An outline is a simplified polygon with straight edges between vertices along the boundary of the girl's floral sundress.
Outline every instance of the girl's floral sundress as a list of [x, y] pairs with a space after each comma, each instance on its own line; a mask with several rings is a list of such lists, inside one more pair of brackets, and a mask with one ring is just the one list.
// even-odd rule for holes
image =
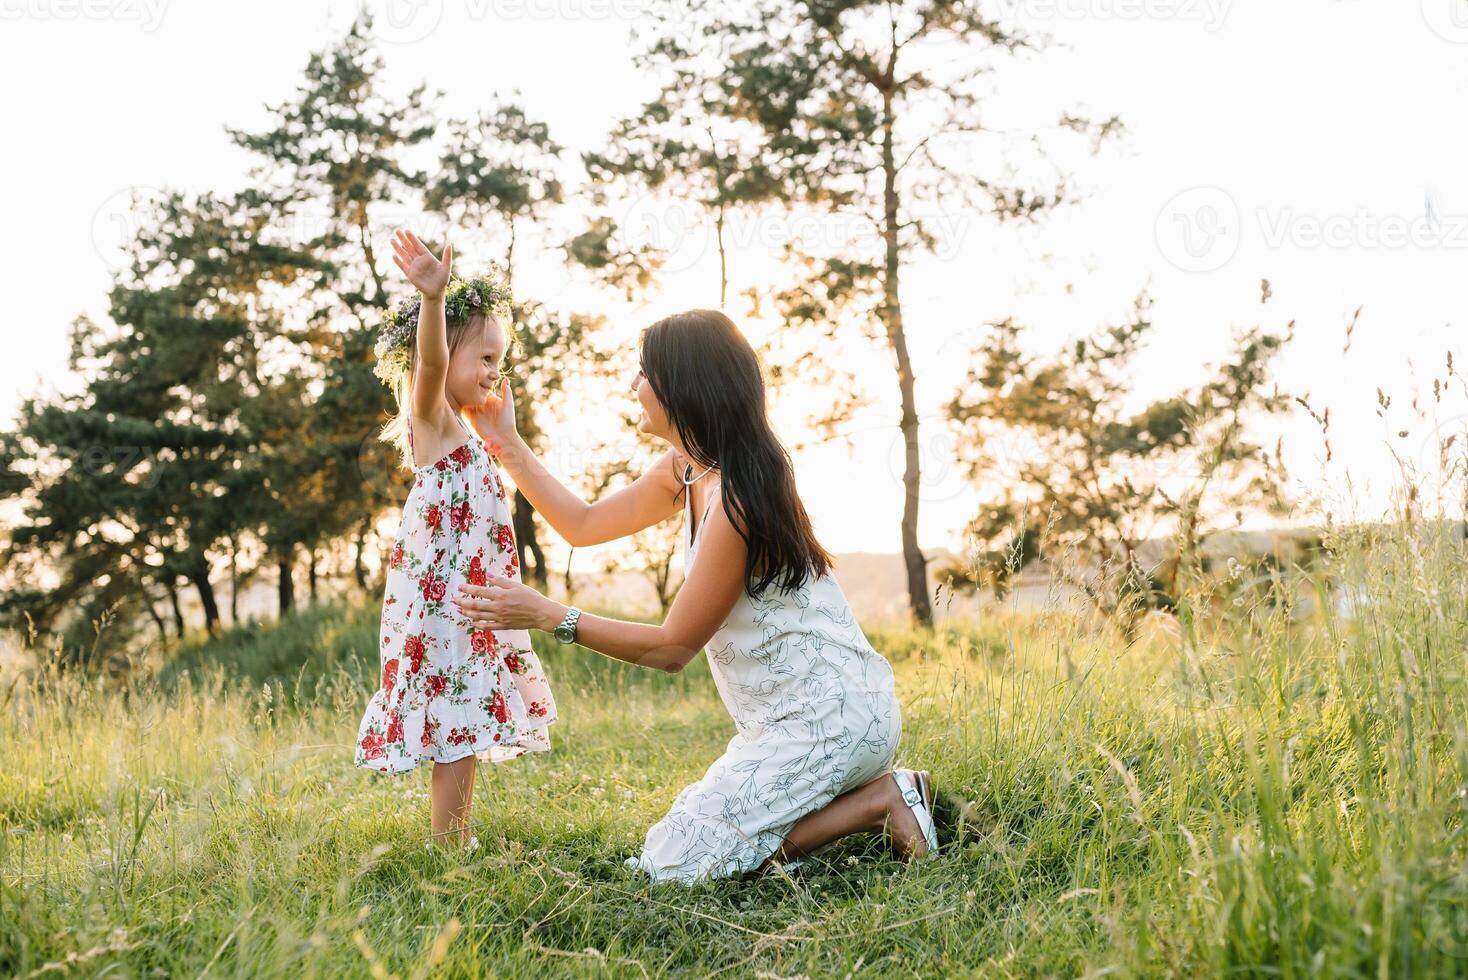
[[388, 565], [380, 631], [381, 686], [369, 702], [356, 739], [355, 765], [387, 773], [408, 772], [424, 761], [447, 763], [472, 755], [495, 762], [550, 748], [548, 726], [558, 717], [549, 685], [525, 630], [486, 630], [474, 626], [453, 607], [452, 598], [460, 583], [485, 584], [490, 574], [519, 581], [519, 568], [506, 495], [496, 466], [479, 439], [458, 419], [469, 441], [437, 462], [417, 468]]

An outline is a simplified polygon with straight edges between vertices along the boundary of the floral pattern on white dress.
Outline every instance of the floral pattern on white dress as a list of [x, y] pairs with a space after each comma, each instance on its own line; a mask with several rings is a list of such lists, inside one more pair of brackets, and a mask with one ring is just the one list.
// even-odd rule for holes
[[461, 583], [485, 585], [490, 574], [519, 581], [519, 566], [509, 507], [497, 466], [481, 442], [456, 415], [468, 441], [434, 463], [414, 468], [416, 478], [405, 504], [388, 565], [380, 629], [381, 686], [372, 697], [360, 722], [354, 761], [357, 766], [393, 774], [411, 771], [423, 762], [451, 762], [472, 755], [495, 762], [550, 748], [548, 727], [558, 716], [549, 685], [526, 630], [489, 630], [473, 626], [449, 601]]
[[[755, 599], [744, 592], [705, 649], [710, 671], [736, 729], [723, 754], [699, 780], [678, 793], [666, 815], [647, 832], [641, 854], [625, 863], [658, 879], [688, 883], [740, 874], [758, 868], [778, 849], [797, 820], [824, 807], [838, 795], [866, 784], [890, 769], [900, 741], [901, 721], [891, 665], [867, 641], [834, 575], [829, 573], [792, 592], [771, 587]], [[698, 542], [685, 517], [685, 567], [695, 562]], [[707, 505], [697, 528], [700, 535], [708, 513]], [[720, 495], [711, 491], [709, 505]]]

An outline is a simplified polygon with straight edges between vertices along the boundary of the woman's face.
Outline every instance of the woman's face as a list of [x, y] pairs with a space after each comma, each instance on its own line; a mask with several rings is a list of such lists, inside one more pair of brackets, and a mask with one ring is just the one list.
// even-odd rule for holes
[[666, 413], [653, 391], [643, 371], [639, 368], [632, 382], [632, 389], [638, 398], [642, 411], [638, 424], [638, 430], [665, 440], [671, 440], [670, 426]]
[[484, 317], [482, 330], [476, 335], [467, 336], [451, 357], [445, 390], [457, 406], [482, 404], [488, 395], [498, 393], [501, 365], [506, 345], [506, 331], [496, 317]]

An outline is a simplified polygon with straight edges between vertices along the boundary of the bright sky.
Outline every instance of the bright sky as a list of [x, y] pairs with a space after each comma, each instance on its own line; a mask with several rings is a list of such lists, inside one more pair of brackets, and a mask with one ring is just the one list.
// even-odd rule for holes
[[[1331, 411], [1332, 462], [1326, 464], [1318, 430], [1303, 416], [1283, 429], [1287, 458], [1302, 494], [1354, 499], [1360, 515], [1380, 512], [1396, 471], [1393, 456], [1435, 461], [1433, 430], [1462, 430], [1468, 411], [1462, 388], [1434, 406], [1430, 390], [1457, 338], [1468, 245], [1468, 129], [1454, 122], [1468, 99], [1468, 9], [1451, 0], [1011, 0], [1003, 6], [1031, 30], [1051, 33], [1061, 47], [999, 72], [993, 119], [1007, 126], [1049, 122], [1059, 106], [1121, 115], [1130, 133], [1097, 161], [1083, 158], [1073, 175], [1090, 199], [1034, 230], [997, 227], [965, 211], [943, 213], [948, 240], [905, 270], [904, 295], [925, 429], [924, 545], [953, 546], [975, 498], [955, 468], [939, 414], [984, 323], [1012, 314], [1034, 327], [1033, 343], [1049, 347], [1127, 314], [1132, 296], [1150, 283], [1158, 342], [1139, 367], [1138, 390], [1153, 395], [1201, 378], [1201, 362], [1221, 355], [1234, 328], [1297, 321], [1297, 340], [1280, 365], [1279, 382]], [[7, 94], [1, 116], [11, 146], [0, 191], [0, 263], [11, 304], [0, 367], [0, 424], [8, 423], [25, 393], [76, 386], [65, 377], [66, 327], [79, 312], [102, 317], [132, 189], [235, 190], [253, 160], [229, 142], [223, 127], [264, 128], [266, 106], [291, 96], [309, 52], [331, 45], [353, 19], [357, 4], [275, 0], [233, 5], [186, 0], [0, 0], [0, 79]], [[574, 152], [598, 147], [615, 119], [638, 106], [650, 84], [630, 64], [629, 32], [647, 0], [424, 0], [373, 4], [391, 90], [428, 82], [443, 117], [467, 115], [512, 92]], [[897, 551], [901, 452], [887, 358], [852, 354], [887, 400], [863, 423], [855, 454], [823, 448], [798, 455], [799, 480], [823, 541], [836, 551]], [[554, 257], [525, 253], [516, 285], [573, 309], [605, 312], [630, 345], [643, 325], [669, 311], [718, 303], [712, 231], [667, 208], [647, 231], [673, 250], [662, 292], [637, 310], [583, 284]], [[731, 297], [770, 274], [786, 225], [774, 217], [732, 227]], [[1377, 415], [1377, 387], [1395, 398], [1384, 416]], [[380, 215], [384, 234], [412, 214]], [[1260, 279], [1269, 278], [1275, 298], [1260, 307]], [[744, 302], [730, 300], [730, 313], [744, 323]], [[1346, 324], [1363, 307], [1346, 352]]]

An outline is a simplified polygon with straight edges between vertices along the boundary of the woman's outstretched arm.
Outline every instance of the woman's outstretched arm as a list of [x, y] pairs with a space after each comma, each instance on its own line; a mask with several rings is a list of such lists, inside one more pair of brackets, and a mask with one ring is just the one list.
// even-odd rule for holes
[[[698, 653], [727, 618], [745, 585], [746, 546], [720, 506], [711, 507], [700, 534], [698, 554], [662, 625], [635, 623], [588, 614], [580, 616], [576, 643], [604, 655], [634, 665], [677, 673]], [[463, 585], [459, 608], [477, 625], [492, 629], [528, 629], [553, 630], [564, 618], [567, 607], [518, 582], [495, 578], [488, 586]]]
[[552, 475], [515, 429], [513, 395], [505, 378], [499, 398], [492, 396], [481, 405], [466, 407], [465, 415], [537, 512], [574, 548], [612, 541], [666, 520], [677, 512], [682, 486], [675, 472], [673, 449], [663, 454], [633, 483], [598, 501], [588, 503]]

